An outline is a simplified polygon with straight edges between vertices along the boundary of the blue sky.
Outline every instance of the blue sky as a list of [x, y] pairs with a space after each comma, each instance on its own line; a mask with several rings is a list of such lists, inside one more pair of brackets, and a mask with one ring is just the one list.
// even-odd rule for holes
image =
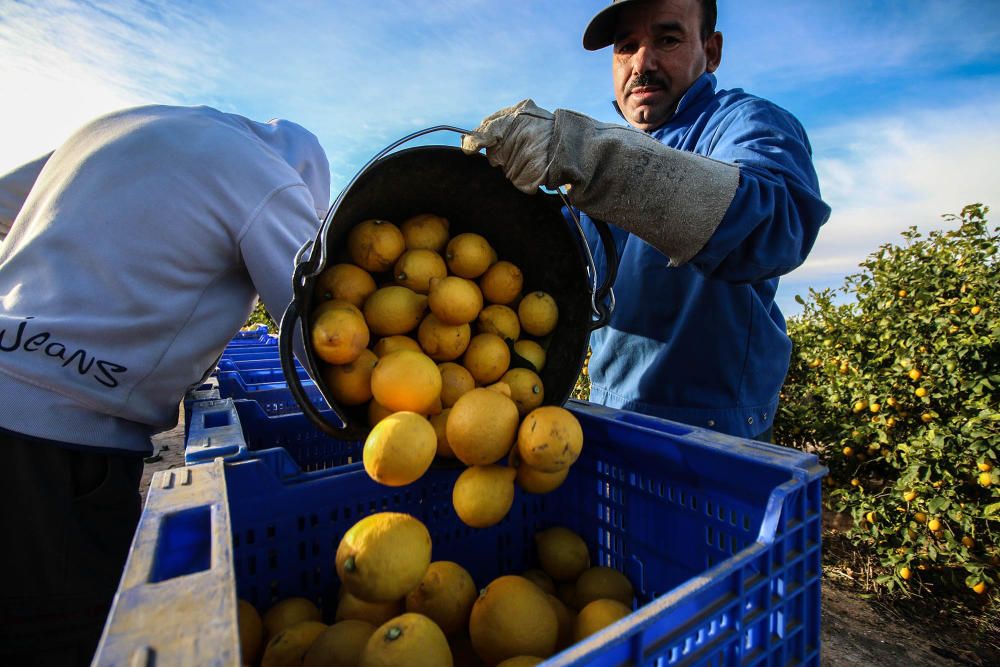
[[[606, 0], [437, 0], [428, 4], [396, 0], [320, 0], [140, 1], [0, 0], [0, 173], [57, 145], [78, 125], [102, 112], [143, 103], [205, 104], [263, 121], [280, 115], [315, 131], [330, 157], [334, 193], [380, 148], [416, 129], [439, 124], [474, 127], [483, 116], [528, 96], [545, 108], [571, 108], [607, 121], [618, 121], [611, 107], [610, 53], [585, 51], [579, 46], [584, 25]], [[806, 264], [783, 280], [778, 300], [787, 314], [799, 311], [792, 297], [810, 288], [837, 285], [868, 254], [913, 223], [925, 229], [941, 225], [939, 216], [977, 200], [1000, 208], [1000, 2], [949, 0], [909, 1], [719, 0], [719, 28], [725, 36], [723, 62], [718, 74], [722, 88], [740, 87], [773, 100], [796, 114], [810, 134], [823, 194], [835, 210]]]

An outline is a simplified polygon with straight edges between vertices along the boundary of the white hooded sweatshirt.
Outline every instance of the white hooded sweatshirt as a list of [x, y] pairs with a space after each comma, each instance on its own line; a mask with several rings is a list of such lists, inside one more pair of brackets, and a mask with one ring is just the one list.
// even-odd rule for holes
[[315, 235], [329, 200], [329, 165], [316, 136], [288, 121], [257, 122], [206, 107], [147, 106], [113, 113], [85, 125], [54, 153], [0, 178], [0, 234], [11, 229], [0, 245], [0, 428], [26, 435], [85, 447], [150, 452], [149, 436], [176, 425], [178, 403], [188, 388], [199, 382], [250, 313], [258, 293], [271, 316], [278, 320], [290, 300], [294, 254]]

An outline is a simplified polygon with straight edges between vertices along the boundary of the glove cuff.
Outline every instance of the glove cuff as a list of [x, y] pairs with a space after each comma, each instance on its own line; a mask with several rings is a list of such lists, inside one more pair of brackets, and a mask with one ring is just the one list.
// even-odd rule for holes
[[666, 146], [642, 132], [622, 126], [602, 123], [572, 111], [557, 110], [549, 150], [547, 187], [571, 184], [574, 204], [589, 215], [632, 232], [664, 253], [673, 267], [686, 263], [704, 246], [721, 222], [733, 199], [739, 184], [739, 170], [737, 166]]

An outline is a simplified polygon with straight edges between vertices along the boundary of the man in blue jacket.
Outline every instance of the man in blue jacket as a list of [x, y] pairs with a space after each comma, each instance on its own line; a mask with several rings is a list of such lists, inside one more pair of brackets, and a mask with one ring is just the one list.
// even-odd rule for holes
[[714, 73], [721, 61], [723, 37], [716, 29], [716, 0], [617, 0], [591, 19], [582, 42], [589, 51], [613, 45], [613, 76], [617, 110], [633, 128], [601, 123], [570, 110], [547, 111], [528, 100], [487, 117], [476, 131], [463, 138], [463, 148], [471, 153], [486, 147], [488, 159], [525, 193], [566, 185], [583, 218], [597, 259], [604, 256], [588, 216], [611, 223], [621, 265], [614, 287], [617, 305], [608, 325], [591, 336], [591, 399], [612, 407], [628, 409], [744, 437], [768, 440], [792, 349], [783, 317], [774, 301], [779, 278], [803, 263], [831, 209], [821, 199], [806, 132], [789, 112], [741, 90], [717, 90]]

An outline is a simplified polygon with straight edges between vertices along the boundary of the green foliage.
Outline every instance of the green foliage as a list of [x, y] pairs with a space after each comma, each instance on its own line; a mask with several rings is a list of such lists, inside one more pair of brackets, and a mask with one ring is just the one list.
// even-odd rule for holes
[[261, 324], [267, 325], [270, 333], [277, 333], [278, 329], [277, 325], [267, 312], [262, 303], [258, 300], [244, 327], [252, 327]]
[[876, 581], [887, 590], [910, 590], [928, 583], [967, 587], [984, 584], [991, 593], [1000, 582], [1000, 299], [1000, 230], [988, 224], [988, 208], [976, 203], [944, 218], [957, 227], [922, 235], [913, 226], [903, 233], [903, 245], [886, 244], [861, 263], [861, 272], [848, 277], [843, 288], [811, 292], [801, 316], [789, 319], [788, 327], [794, 346], [792, 365], [784, 389], [776, 436], [785, 445], [816, 448], [831, 470], [829, 500], [833, 509], [850, 513], [854, 521], [848, 535], [857, 546], [872, 549], [888, 572]]

